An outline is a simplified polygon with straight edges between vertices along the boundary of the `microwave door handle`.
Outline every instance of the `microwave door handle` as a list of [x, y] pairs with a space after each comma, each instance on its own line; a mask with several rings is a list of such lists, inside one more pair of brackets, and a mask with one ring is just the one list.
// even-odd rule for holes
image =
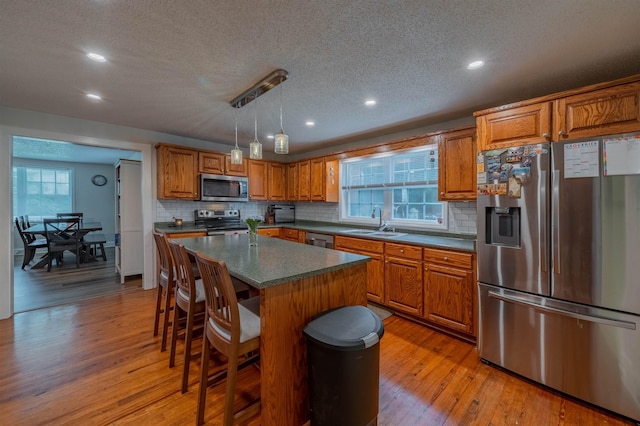
[[553, 220], [552, 230], [553, 236], [552, 235], [553, 253], [553, 263], [554, 273], [559, 275], [561, 273], [560, 266], [560, 204], [560, 170], [553, 170], [553, 185], [552, 206], [553, 210], [552, 214]]

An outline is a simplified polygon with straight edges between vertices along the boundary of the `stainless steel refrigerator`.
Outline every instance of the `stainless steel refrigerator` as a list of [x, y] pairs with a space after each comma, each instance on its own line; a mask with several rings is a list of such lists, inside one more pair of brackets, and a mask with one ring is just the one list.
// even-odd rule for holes
[[478, 209], [479, 355], [483, 359], [562, 392], [636, 420], [640, 418], [640, 135], [631, 134], [487, 151], [478, 156]]

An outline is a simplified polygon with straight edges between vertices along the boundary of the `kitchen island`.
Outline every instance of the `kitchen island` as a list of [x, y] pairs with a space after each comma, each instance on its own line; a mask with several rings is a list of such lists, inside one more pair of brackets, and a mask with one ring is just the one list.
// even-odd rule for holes
[[261, 425], [302, 425], [309, 420], [307, 377], [306, 342], [303, 333], [304, 326], [317, 315], [329, 309], [351, 305], [366, 305], [367, 262], [371, 259], [364, 256], [271, 238], [260, 238], [258, 247], [249, 247], [248, 235], [228, 235], [179, 239], [190, 253], [200, 252], [211, 257], [224, 260], [231, 275], [259, 290], [260, 298], [261, 335], [260, 339], [261, 367]]

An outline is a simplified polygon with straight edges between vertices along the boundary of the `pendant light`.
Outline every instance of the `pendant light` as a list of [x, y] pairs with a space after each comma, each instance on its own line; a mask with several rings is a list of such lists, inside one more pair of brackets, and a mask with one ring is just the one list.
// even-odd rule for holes
[[237, 165], [242, 164], [243, 160], [242, 155], [242, 151], [239, 149], [238, 144], [238, 140], [237, 111], [238, 107], [234, 107], [235, 113], [235, 147], [231, 152], [231, 156], [230, 160], [231, 164], [235, 164]]
[[282, 120], [282, 107], [283, 103], [282, 96], [282, 86], [280, 86], [280, 132], [274, 135], [275, 148], [274, 150], [276, 154], [288, 154], [289, 148], [289, 139], [288, 135], [284, 134]]
[[257, 134], [257, 98], [254, 99], [255, 105], [255, 123], [254, 121], [255, 134], [254, 141], [250, 145], [250, 159], [262, 159], [262, 144], [259, 142]]

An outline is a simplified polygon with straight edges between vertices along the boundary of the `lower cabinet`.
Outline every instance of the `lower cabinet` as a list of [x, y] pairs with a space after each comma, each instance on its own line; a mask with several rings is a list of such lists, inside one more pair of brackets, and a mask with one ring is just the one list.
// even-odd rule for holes
[[429, 321], [466, 334], [475, 335], [475, 325], [474, 316], [476, 312], [475, 301], [475, 277], [474, 270], [475, 262], [473, 254], [424, 248], [424, 287], [425, 291], [424, 316]]
[[336, 236], [334, 242], [335, 249], [361, 255], [369, 256], [372, 260], [367, 263], [367, 292], [368, 300], [378, 303], [384, 304], [384, 280], [385, 274], [384, 251], [384, 244], [383, 242], [364, 239]]
[[477, 294], [475, 273], [476, 263], [475, 254], [471, 253], [431, 248], [335, 235], [335, 249], [371, 257], [371, 261], [367, 263], [368, 278], [367, 289], [368, 300], [450, 331], [462, 337], [476, 337]]
[[389, 243], [385, 243], [385, 300], [387, 305], [392, 308], [402, 312], [414, 315], [421, 316], [423, 312], [423, 290], [422, 267], [422, 248], [418, 247]]
[[258, 235], [273, 237], [279, 238], [281, 234], [281, 228], [259, 228], [258, 231]]
[[282, 230], [280, 234], [280, 238], [283, 239], [294, 242], [300, 242], [299, 239], [299, 231], [296, 229], [286, 228], [282, 228]]

